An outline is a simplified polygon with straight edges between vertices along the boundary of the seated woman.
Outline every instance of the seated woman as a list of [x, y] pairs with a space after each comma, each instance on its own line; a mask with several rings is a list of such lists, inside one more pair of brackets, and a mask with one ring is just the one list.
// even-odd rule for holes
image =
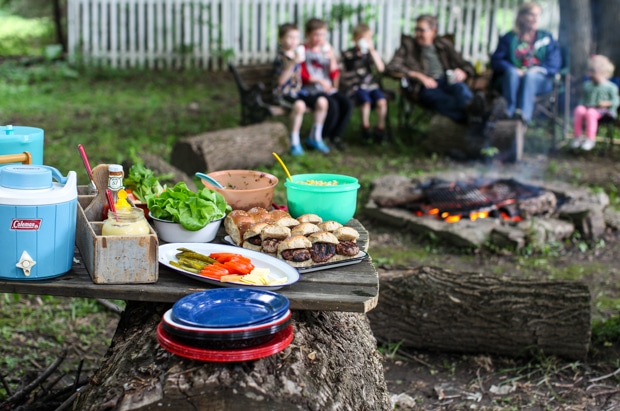
[[531, 122], [536, 95], [548, 93], [553, 89], [553, 77], [561, 67], [561, 53], [557, 43], [549, 32], [538, 29], [541, 7], [537, 4], [532, 2], [522, 3], [519, 8], [514, 30], [501, 37], [496, 50], [491, 57], [491, 66], [495, 77], [499, 79], [501, 93], [507, 103], [507, 115], [511, 118], [515, 118], [527, 123]]
[[465, 82], [469, 78], [475, 75], [475, 68], [457, 52], [451, 42], [437, 36], [437, 19], [430, 15], [421, 15], [416, 20], [415, 35], [413, 39], [405, 39], [385, 69], [389, 74], [395, 76], [399, 75], [414, 80], [410, 90], [421, 104], [438, 112], [458, 122], [463, 122], [467, 120], [468, 109], [473, 109], [471, 114], [481, 115], [484, 108], [484, 97], [478, 93], [475, 100], [471, 91]]

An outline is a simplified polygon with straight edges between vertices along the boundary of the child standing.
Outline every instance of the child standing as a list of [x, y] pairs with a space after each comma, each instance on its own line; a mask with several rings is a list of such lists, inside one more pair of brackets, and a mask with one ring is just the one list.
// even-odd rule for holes
[[314, 110], [313, 127], [311, 131], [312, 138], [321, 140], [323, 125], [327, 114], [328, 102], [326, 96], [317, 94], [311, 96], [302, 89], [301, 70], [301, 64], [305, 59], [305, 49], [300, 43], [300, 32], [294, 24], [287, 23], [279, 26], [278, 34], [279, 44], [278, 52], [274, 62], [275, 87], [273, 93], [280, 105], [291, 110], [291, 132], [290, 139], [292, 156], [304, 155], [304, 151], [300, 141], [300, 131], [306, 106]]
[[365, 24], [358, 24], [353, 31], [353, 39], [355, 46], [343, 53], [344, 70], [343, 79], [349, 97], [354, 99], [356, 105], [361, 107], [362, 123], [362, 136], [365, 141], [371, 141], [370, 126], [370, 113], [372, 108], [376, 109], [377, 125], [374, 135], [376, 141], [381, 142], [386, 140], [385, 127], [387, 108], [387, 101], [380, 87], [373, 74], [372, 70], [373, 64], [380, 74], [384, 71], [385, 65], [376, 51], [372, 41], [372, 32], [369, 26]]
[[[339, 68], [333, 48], [326, 40], [327, 32], [327, 23], [319, 19], [313, 18], [308, 20], [305, 27], [306, 43], [306, 60], [302, 65], [302, 78], [305, 88], [311, 95], [318, 94], [327, 96], [328, 102], [328, 111], [323, 131], [323, 135], [328, 137], [336, 148], [340, 150], [345, 149], [341, 137], [349, 121], [352, 109], [352, 103], [346, 95], [338, 91]], [[324, 153], [329, 153], [330, 149], [321, 141], [311, 136], [307, 141], [308, 146]]]
[[[618, 107], [620, 103], [618, 92], [618, 88], [613, 82], [609, 80], [612, 76], [614, 71], [614, 66], [607, 57], [600, 55], [596, 55], [591, 57], [588, 63], [588, 68], [589, 80], [585, 82], [582, 95], [579, 104], [574, 111], [574, 138], [571, 143], [571, 147], [575, 149], [580, 148], [586, 151], [591, 150], [595, 145], [595, 141], [598, 125], [598, 120], [604, 116], [610, 116], [616, 119]], [[582, 137], [584, 122], [585, 124], [585, 138]]]

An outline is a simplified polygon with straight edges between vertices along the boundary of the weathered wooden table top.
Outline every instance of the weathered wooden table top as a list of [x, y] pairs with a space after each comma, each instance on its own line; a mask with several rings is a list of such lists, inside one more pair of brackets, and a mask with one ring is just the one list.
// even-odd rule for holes
[[[32, 281], [4, 280], [0, 279], [0, 292], [24, 294], [53, 295], [71, 297], [98, 298], [173, 303], [185, 295], [212, 288], [209, 284], [192, 279], [159, 264], [159, 277], [157, 283], [149, 284], [94, 284], [76, 248], [76, 258], [79, 262], [75, 263], [69, 272], [56, 278]], [[303, 274], [297, 283], [276, 290], [290, 300], [290, 308], [296, 310], [338, 311], [353, 312], [367, 312], [375, 307], [378, 300], [379, 283], [377, 271], [369, 258], [356, 264]], [[369, 241], [368, 231], [354, 218], [347, 225], [355, 228], [361, 233], [358, 242], [361, 249], [367, 252]], [[222, 238], [224, 234], [222, 229], [218, 238]]]

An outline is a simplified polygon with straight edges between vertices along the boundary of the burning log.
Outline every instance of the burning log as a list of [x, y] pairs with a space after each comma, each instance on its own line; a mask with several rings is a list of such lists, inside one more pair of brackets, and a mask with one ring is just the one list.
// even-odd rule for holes
[[128, 411], [165, 408], [170, 409], [224, 410], [235, 409], [268, 410], [313, 409], [391, 410], [380, 357], [366, 315], [354, 313], [301, 311], [293, 312], [295, 335], [292, 345], [282, 352], [259, 360], [234, 363], [211, 363], [188, 360], [171, 354], [162, 349], [156, 341], [155, 328], [170, 305], [129, 301], [106, 357], [88, 387], [80, 391], [74, 409], [87, 410], [120, 409]]
[[590, 294], [587, 286], [581, 282], [508, 279], [472, 273], [456, 273], [432, 267], [409, 268], [399, 274], [381, 277], [379, 306], [368, 314], [373, 331], [378, 339], [396, 342], [402, 341], [402, 347], [469, 353], [487, 353], [514, 356], [521, 356], [542, 352], [547, 355], [556, 355], [572, 359], [584, 360], [588, 352], [591, 331]]
[[521, 160], [523, 151], [523, 138], [524, 130], [521, 121], [503, 120], [485, 124], [479, 124], [465, 125], [457, 123], [446, 117], [436, 113], [431, 119], [428, 130], [429, 139], [427, 139], [428, 149], [434, 152], [464, 159], [474, 159], [493, 156], [501, 161], [514, 162]]

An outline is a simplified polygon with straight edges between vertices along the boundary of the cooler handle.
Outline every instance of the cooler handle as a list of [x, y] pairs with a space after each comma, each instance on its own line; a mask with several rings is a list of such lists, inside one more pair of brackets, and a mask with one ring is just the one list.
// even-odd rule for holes
[[0, 164], [9, 163], [21, 162], [23, 164], [32, 164], [32, 158], [31, 154], [27, 151], [24, 152], [20, 154], [18, 154], [0, 155]]
[[52, 177], [56, 179], [59, 183], [63, 185], [67, 183], [68, 177], [63, 176], [58, 169], [55, 168], [50, 166], [42, 165], [38, 167], [40, 167], [48, 169], [52, 172]]

